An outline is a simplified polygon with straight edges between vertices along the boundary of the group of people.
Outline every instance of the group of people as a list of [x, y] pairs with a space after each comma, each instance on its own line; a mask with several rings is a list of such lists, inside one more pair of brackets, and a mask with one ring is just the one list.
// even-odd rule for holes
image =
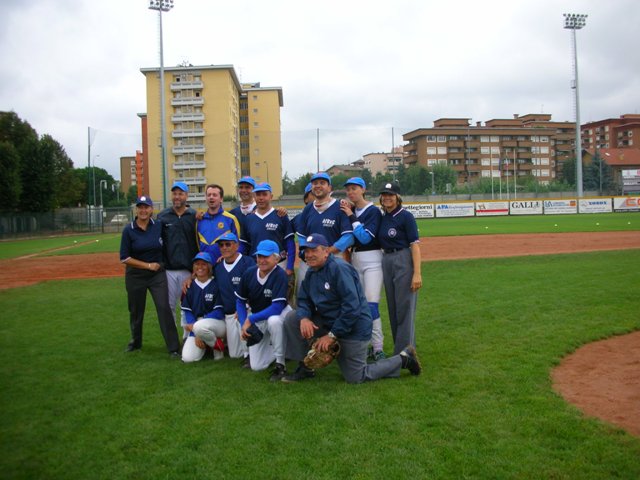
[[[239, 206], [228, 212], [223, 209], [224, 188], [213, 183], [206, 187], [207, 211], [198, 213], [188, 206], [188, 186], [180, 181], [172, 184], [172, 206], [161, 211], [155, 221], [152, 217], [153, 203], [146, 195], [137, 199], [135, 220], [123, 230], [120, 257], [126, 268], [125, 280], [130, 314], [131, 339], [127, 352], [142, 348], [142, 327], [147, 289], [154, 300], [162, 333], [171, 356], [187, 362], [199, 361], [211, 350], [214, 359], [223, 358], [225, 349], [231, 358], [240, 358], [243, 367], [258, 371], [271, 367], [270, 381], [295, 382], [314, 377], [316, 372], [306, 367], [303, 360], [314, 340], [316, 350], [325, 351], [340, 343], [337, 361], [346, 382], [355, 383], [399, 376], [402, 368], [417, 376], [422, 370], [415, 348], [415, 319], [417, 291], [422, 286], [418, 229], [414, 218], [403, 206], [398, 185], [389, 183], [380, 192], [381, 209], [365, 199], [366, 183], [358, 176], [345, 181], [346, 199], [333, 199], [331, 176], [318, 171], [305, 189], [303, 211], [290, 221], [286, 209], [272, 207], [272, 189], [268, 183], [257, 183], [249, 176], [238, 181]], [[394, 353], [386, 359], [379, 304], [383, 282], [385, 287]], [[181, 349], [174, 316], [179, 300], [184, 343]], [[294, 372], [287, 371], [286, 360], [298, 361]], [[297, 239], [299, 262], [297, 280], [294, 268]]]

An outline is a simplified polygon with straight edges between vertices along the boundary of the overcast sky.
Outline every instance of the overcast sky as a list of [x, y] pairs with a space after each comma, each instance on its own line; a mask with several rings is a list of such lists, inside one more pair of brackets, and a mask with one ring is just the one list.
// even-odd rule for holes
[[[573, 74], [570, 30], [564, 30], [562, 12], [589, 14], [586, 27], [577, 32], [582, 123], [640, 111], [640, 2], [633, 0], [434, 1], [430, 0], [295, 0], [225, 2], [213, 0], [175, 0], [175, 9], [163, 15], [165, 67], [186, 61], [194, 65], [233, 64], [243, 82], [260, 81], [262, 86], [282, 86], [284, 98], [282, 111], [283, 169], [293, 178], [316, 169], [316, 129], [320, 129], [320, 167], [351, 162], [370, 152], [389, 151], [392, 145], [402, 145], [402, 134], [420, 127], [429, 127], [440, 117], [470, 117], [473, 122], [543, 112], [560, 121], [574, 121], [572, 83]], [[140, 67], [159, 67], [158, 26], [157, 13], [148, 9], [148, 0], [3, 0], [0, 18], [0, 110], [13, 110], [42, 134], [48, 133], [62, 143], [77, 168], [87, 165], [87, 127], [96, 131], [91, 148], [97, 164], [119, 179], [118, 158], [141, 148], [139, 114], [146, 111], [145, 82]]]

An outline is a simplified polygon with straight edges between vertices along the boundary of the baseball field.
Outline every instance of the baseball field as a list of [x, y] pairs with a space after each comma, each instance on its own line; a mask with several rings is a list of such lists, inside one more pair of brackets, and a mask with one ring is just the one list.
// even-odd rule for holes
[[[550, 373], [566, 355], [595, 340], [640, 330], [640, 213], [554, 217], [541, 224], [539, 217], [517, 217], [517, 226], [499, 218], [424, 220], [419, 224], [426, 246], [460, 248], [459, 235], [465, 235], [467, 259], [425, 258], [416, 324], [418, 349], [425, 371], [420, 377], [408, 376], [356, 386], [343, 383], [337, 366], [331, 365], [313, 380], [295, 385], [269, 383], [265, 375], [240, 369], [236, 360], [206, 361], [189, 365], [168, 359], [150, 299], [147, 306], [144, 349], [131, 355], [122, 353], [128, 339], [128, 316], [122, 270], [117, 261], [118, 235], [68, 237], [0, 243], [0, 277], [0, 374], [2, 381], [2, 435], [0, 441], [2, 478], [247, 478], [274, 479], [373, 478], [564, 478], [569, 479], [640, 478], [640, 438], [607, 422], [585, 415], [554, 391]], [[608, 240], [612, 247], [597, 251], [559, 254], [535, 249], [547, 235], [559, 246], [583, 243], [595, 250]], [[490, 245], [491, 251], [519, 245], [507, 258], [467, 258]], [[69, 278], [77, 268], [103, 278]], [[102, 257], [119, 267], [118, 277], [107, 271]], [[24, 284], [22, 277], [36, 277]]]

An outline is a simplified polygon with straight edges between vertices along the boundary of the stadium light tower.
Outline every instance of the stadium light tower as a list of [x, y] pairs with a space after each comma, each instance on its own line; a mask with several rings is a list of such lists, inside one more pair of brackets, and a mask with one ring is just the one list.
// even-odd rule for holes
[[173, 8], [174, 4], [174, 0], [150, 0], [149, 9], [158, 11], [159, 27], [159, 42], [160, 64], [160, 99], [161, 133], [161, 153], [162, 175], [163, 208], [168, 206], [168, 168], [166, 148], [166, 130], [165, 107], [164, 61], [163, 58], [163, 41], [162, 18], [162, 13], [167, 12]]
[[581, 138], [581, 131], [579, 101], [578, 74], [577, 48], [576, 35], [576, 30], [582, 29], [586, 24], [587, 15], [581, 14], [570, 14], [564, 13], [565, 23], [564, 28], [572, 30], [573, 49], [574, 83], [572, 86], [575, 96], [575, 109], [576, 131], [575, 147], [576, 155], [576, 173], [577, 195], [579, 199], [583, 196], [583, 178]]

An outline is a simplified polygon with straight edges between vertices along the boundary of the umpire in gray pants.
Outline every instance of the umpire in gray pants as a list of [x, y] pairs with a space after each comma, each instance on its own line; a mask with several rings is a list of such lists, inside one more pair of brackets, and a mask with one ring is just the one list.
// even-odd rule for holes
[[406, 368], [414, 375], [421, 374], [421, 367], [414, 347], [410, 345], [398, 354], [371, 364], [366, 364], [367, 350], [372, 331], [372, 320], [369, 307], [356, 271], [351, 265], [329, 254], [328, 240], [322, 234], [313, 234], [306, 238], [305, 259], [309, 268], [298, 293], [298, 309], [289, 313], [285, 319], [284, 325], [287, 348], [287, 358], [298, 361], [299, 365], [295, 372], [282, 378], [284, 383], [291, 383], [315, 376], [315, 371], [305, 367], [303, 361], [312, 341], [317, 337], [316, 349], [326, 352], [337, 340], [342, 348], [336, 360], [347, 383], [359, 383], [390, 377], [399, 377], [401, 368]]

